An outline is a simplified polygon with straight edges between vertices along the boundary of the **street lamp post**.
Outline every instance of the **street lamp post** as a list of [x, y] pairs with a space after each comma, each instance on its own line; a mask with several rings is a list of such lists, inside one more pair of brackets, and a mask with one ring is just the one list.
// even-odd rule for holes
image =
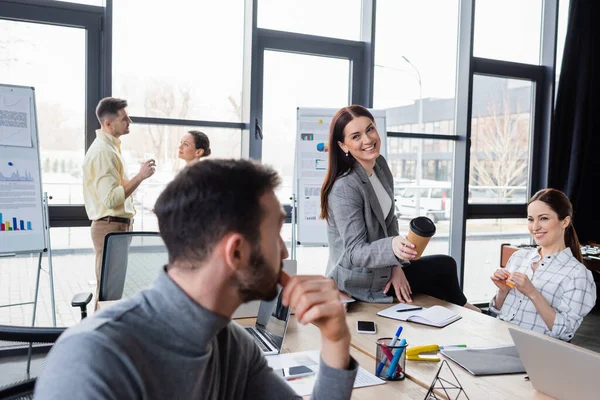
[[[418, 139], [417, 145], [416, 176], [416, 182], [418, 190], [416, 196], [415, 208], [417, 217], [421, 212], [420, 202], [422, 170], [423, 139]], [[401, 57], [416, 71], [419, 87], [418, 121], [419, 130], [422, 134], [423, 130], [423, 108], [422, 85], [421, 77], [420, 72], [413, 63], [412, 63], [404, 56]]]

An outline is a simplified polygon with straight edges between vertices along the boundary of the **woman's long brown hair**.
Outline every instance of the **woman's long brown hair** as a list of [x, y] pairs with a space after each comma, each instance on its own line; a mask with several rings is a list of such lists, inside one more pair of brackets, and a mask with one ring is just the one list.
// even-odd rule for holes
[[336, 179], [351, 170], [356, 161], [350, 153], [346, 154], [340, 147], [337, 142], [344, 142], [344, 129], [348, 123], [358, 117], [367, 117], [374, 123], [374, 118], [367, 108], [360, 105], [350, 105], [337, 111], [331, 122], [330, 128], [328, 150], [329, 154], [327, 174], [321, 190], [321, 209], [320, 218], [329, 221], [328, 202], [328, 197]]
[[573, 225], [573, 210], [572, 205], [568, 197], [564, 193], [559, 190], [551, 188], [538, 191], [529, 201], [528, 205], [535, 201], [542, 201], [558, 214], [558, 219], [562, 221], [568, 216], [572, 219], [565, 230], [565, 244], [570, 248], [573, 255], [579, 262], [583, 263], [583, 260], [581, 250], [581, 246]]

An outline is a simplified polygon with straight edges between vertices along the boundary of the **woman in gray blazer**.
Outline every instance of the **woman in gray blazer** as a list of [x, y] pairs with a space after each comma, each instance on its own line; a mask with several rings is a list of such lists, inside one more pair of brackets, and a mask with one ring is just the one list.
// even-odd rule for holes
[[329, 162], [327, 174], [321, 193], [321, 217], [328, 222], [329, 259], [326, 274], [337, 282], [339, 289], [362, 301], [392, 303], [394, 294], [402, 302], [411, 302], [411, 293], [421, 292], [459, 305], [477, 309], [468, 303], [459, 286], [455, 259], [445, 255], [426, 256], [411, 262], [416, 253], [414, 245], [398, 233], [398, 224], [393, 205], [393, 177], [385, 159], [380, 154], [381, 141], [372, 114], [363, 106], [353, 105], [339, 110], [331, 123], [329, 139]]

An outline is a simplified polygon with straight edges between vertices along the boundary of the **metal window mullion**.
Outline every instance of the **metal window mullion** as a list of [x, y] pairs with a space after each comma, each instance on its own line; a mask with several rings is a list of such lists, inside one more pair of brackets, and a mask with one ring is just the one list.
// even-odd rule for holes
[[468, 196], [468, 185], [469, 163], [471, 118], [472, 104], [472, 65], [474, 22], [474, 0], [460, 0], [459, 5], [458, 60], [457, 73], [456, 116], [455, 131], [459, 138], [455, 142], [454, 165], [454, 181], [452, 187], [452, 199], [463, 199], [463, 202], [453, 201], [450, 231], [450, 255], [457, 261], [459, 283], [463, 288], [464, 278], [465, 237], [467, 214], [466, 200]]
[[249, 128], [249, 124], [236, 122], [216, 121], [195, 120], [179, 119], [160, 118], [136, 116], [130, 116], [133, 122], [138, 124], [159, 125], [182, 126], [212, 127], [217, 128], [239, 129], [241, 130]]
[[530, 174], [530, 195], [543, 188], [548, 187], [548, 174], [550, 159], [551, 128], [553, 117], [555, 90], [556, 52], [559, 0], [545, 0], [542, 15], [541, 55], [540, 59], [543, 70], [542, 80], [536, 87], [536, 124], [530, 152], [531, 167]]
[[423, 139], [444, 140], [453, 141], [457, 141], [461, 139], [461, 135], [437, 134], [418, 133], [410, 132], [395, 132], [391, 131], [386, 133], [386, 137], [406, 138]]

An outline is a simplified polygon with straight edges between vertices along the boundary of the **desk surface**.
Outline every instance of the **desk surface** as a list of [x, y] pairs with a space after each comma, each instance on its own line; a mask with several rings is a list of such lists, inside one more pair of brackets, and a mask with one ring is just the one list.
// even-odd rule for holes
[[[420, 400], [424, 398], [427, 391], [417, 383], [407, 379], [402, 381], [390, 382], [380, 385], [354, 389], [352, 395], [352, 399], [367, 400], [378, 398], [394, 399], [399, 398], [405, 399]], [[304, 325], [298, 324], [296, 318], [292, 315], [289, 322], [282, 350], [282, 353], [287, 353], [320, 349], [321, 347], [321, 339], [319, 330], [313, 325]], [[373, 373], [375, 366], [375, 362], [373, 358], [354, 348], [351, 348], [351, 354], [363, 368]], [[237, 319], [235, 321], [240, 324], [246, 326], [254, 325], [255, 319], [251, 318]]]
[[[349, 328], [352, 334], [351, 353], [363, 368], [373, 373], [377, 338], [393, 336], [400, 324], [404, 327], [402, 335], [411, 346], [434, 344], [442, 345], [465, 344], [471, 347], [513, 344], [507, 327], [517, 327], [503, 321], [424, 295], [418, 295], [414, 297], [416, 305], [428, 307], [438, 304], [448, 308], [464, 317], [443, 328], [438, 328], [380, 317], [375, 314], [391, 304], [372, 304], [359, 302], [354, 304], [347, 316]], [[536, 391], [529, 381], [524, 380], [525, 374], [475, 377], [451, 361], [447, 361], [470, 399], [492, 399], [496, 400], [521, 399], [545, 400], [551, 398]], [[355, 389], [351, 398], [356, 399], [390, 398], [423, 399], [440, 365], [440, 362], [408, 361], [406, 367], [408, 379], [377, 386]], [[294, 315], [291, 315], [282, 351], [286, 353], [319, 349], [321, 345], [320, 333], [314, 325], [299, 325]], [[355, 328], [357, 320], [374, 320], [377, 324], [377, 335], [358, 334]], [[234, 320], [242, 325], [254, 325], [255, 319], [248, 318]], [[100, 310], [115, 302], [99, 302]]]
[[[402, 337], [406, 339], [410, 347], [420, 345], [435, 344], [442, 345], [463, 344], [472, 347], [513, 344], [507, 328], [515, 326], [483, 314], [427, 296], [420, 295], [413, 297], [417, 305], [428, 307], [438, 304], [448, 308], [461, 315], [463, 318], [443, 328], [438, 328], [380, 317], [375, 313], [392, 305], [381, 304], [357, 303], [347, 315], [348, 323], [352, 333], [352, 346], [370, 357], [374, 358], [376, 349], [375, 341], [377, 337], [393, 336], [400, 324], [404, 327]], [[470, 399], [551, 399], [536, 391], [529, 381], [524, 380], [525, 374], [505, 375], [478, 377], [473, 376], [450, 360], [449, 364]], [[407, 360], [406, 372], [410, 379], [421, 386], [429, 387], [439, 367], [442, 362], [414, 361]], [[355, 328], [357, 320], [374, 320], [377, 325], [377, 335], [357, 334]]]

